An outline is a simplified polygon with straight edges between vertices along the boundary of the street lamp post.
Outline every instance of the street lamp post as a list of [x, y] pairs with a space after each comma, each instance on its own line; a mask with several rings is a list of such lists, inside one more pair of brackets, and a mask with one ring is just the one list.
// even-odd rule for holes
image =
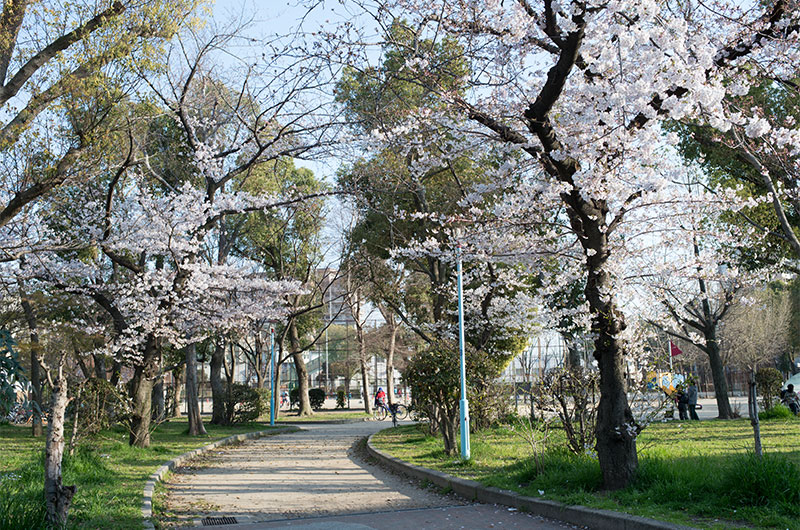
[[276, 363], [274, 347], [274, 327], [270, 326], [270, 348], [271, 352], [270, 371], [271, 398], [270, 415], [270, 425], [273, 426], [275, 425], [276, 408], [278, 403], [277, 398], [277, 394], [276, 383], [277, 379], [276, 374]]
[[470, 460], [469, 420], [469, 412], [466, 388], [465, 352], [464, 335], [463, 293], [462, 280], [462, 269], [461, 244], [457, 245], [457, 280], [458, 302], [459, 338], [460, 362], [460, 381], [461, 389], [460, 412], [461, 456], [463, 460]]

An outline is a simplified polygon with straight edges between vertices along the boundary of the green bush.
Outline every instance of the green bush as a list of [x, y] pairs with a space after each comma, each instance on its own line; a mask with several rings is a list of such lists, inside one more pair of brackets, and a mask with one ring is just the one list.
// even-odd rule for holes
[[758, 416], [761, 421], [767, 420], [780, 419], [790, 419], [794, 418], [794, 414], [792, 413], [790, 409], [783, 405], [777, 404], [772, 407], [772, 408], [759, 412]]
[[769, 410], [778, 402], [780, 391], [783, 381], [783, 376], [775, 367], [767, 367], [758, 370], [755, 377], [758, 390], [762, 398], [764, 410]]
[[336, 404], [336, 408], [340, 408], [344, 409], [346, 405], [346, 395], [344, 390], [338, 390], [337, 393]]
[[299, 397], [299, 387], [292, 388], [289, 393], [290, 409], [294, 408], [295, 406], [299, 405], [300, 398]]
[[309, 398], [310, 404], [313, 409], [318, 410], [322, 408], [324, 404], [325, 400], [325, 393], [323, 389], [316, 388], [309, 390]]
[[229, 391], [226, 397], [226, 412], [228, 424], [245, 423], [254, 421], [265, 412], [263, 397], [263, 393], [258, 390], [239, 383], [234, 383], [229, 387]]

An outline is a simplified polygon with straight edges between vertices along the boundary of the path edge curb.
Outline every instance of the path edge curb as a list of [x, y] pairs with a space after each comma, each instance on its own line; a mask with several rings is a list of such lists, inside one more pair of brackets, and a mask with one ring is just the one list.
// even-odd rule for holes
[[445, 473], [414, 465], [380, 451], [372, 443], [372, 438], [376, 433], [367, 438], [367, 451], [375, 459], [396, 471], [420, 480], [426, 480], [442, 488], [449, 489], [467, 500], [507, 506], [525, 512], [569, 523], [578, 526], [601, 530], [688, 530], [694, 528], [648, 518], [602, 509], [591, 508], [578, 505], [569, 505], [554, 501], [530, 497], [507, 490], [484, 486], [476, 481], [455, 477]]
[[274, 435], [297, 431], [301, 428], [294, 426], [283, 426], [278, 428], [264, 431], [259, 431], [234, 435], [221, 439], [198, 448], [180, 455], [162, 465], [150, 476], [145, 484], [141, 511], [143, 519], [143, 529], [148, 530], [155, 530], [152, 520], [152, 499], [156, 484], [161, 481], [166, 473], [181, 465], [186, 461], [217, 448], [239, 442]]

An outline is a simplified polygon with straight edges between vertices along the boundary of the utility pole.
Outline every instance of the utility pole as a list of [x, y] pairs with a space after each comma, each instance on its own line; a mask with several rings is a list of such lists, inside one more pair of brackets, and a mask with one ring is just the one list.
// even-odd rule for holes
[[469, 417], [468, 403], [466, 389], [465, 353], [464, 336], [463, 292], [462, 279], [462, 268], [461, 245], [459, 242], [456, 249], [457, 255], [457, 280], [458, 302], [459, 338], [460, 362], [460, 377], [461, 391], [460, 408], [461, 456], [463, 460], [470, 460]]

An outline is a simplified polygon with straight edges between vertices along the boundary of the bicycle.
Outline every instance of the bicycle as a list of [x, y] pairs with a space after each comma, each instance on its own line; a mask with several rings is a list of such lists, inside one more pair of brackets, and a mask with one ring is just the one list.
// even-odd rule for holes
[[383, 421], [387, 416], [392, 415], [392, 419], [395, 424], [397, 420], [404, 420], [408, 415], [408, 408], [402, 404], [394, 404], [390, 406], [380, 402], [376, 406], [373, 415], [374, 419], [378, 421]]

